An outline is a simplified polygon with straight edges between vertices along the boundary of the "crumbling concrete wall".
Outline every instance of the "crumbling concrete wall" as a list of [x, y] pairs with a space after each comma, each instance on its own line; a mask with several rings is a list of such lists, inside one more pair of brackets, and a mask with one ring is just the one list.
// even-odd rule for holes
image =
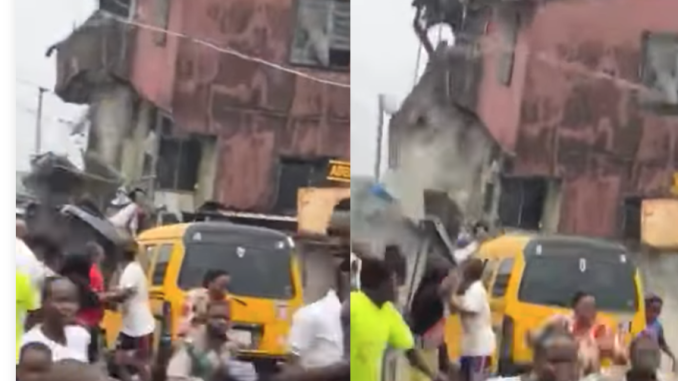
[[395, 181], [402, 186], [418, 188], [404, 193], [409, 194], [423, 194], [425, 190], [443, 191], [456, 203], [467, 220], [476, 220], [484, 216], [483, 205], [483, 194], [486, 184], [497, 175], [502, 157], [500, 147], [474, 112], [456, 102], [455, 90], [450, 81], [451, 63], [453, 51], [443, 46], [438, 49], [432, 58], [422, 78], [405, 100], [401, 108], [392, 118], [390, 124], [390, 151], [397, 156], [393, 161], [397, 167], [393, 172], [394, 177], [402, 177], [402, 181]]
[[91, 129], [89, 135], [88, 150], [94, 153], [106, 164], [114, 168], [120, 168], [122, 163], [121, 157], [123, 152], [123, 145], [125, 140], [130, 134], [135, 124], [135, 117], [134, 113], [136, 98], [134, 91], [128, 86], [122, 83], [103, 86], [98, 89], [92, 99], [91, 109]]

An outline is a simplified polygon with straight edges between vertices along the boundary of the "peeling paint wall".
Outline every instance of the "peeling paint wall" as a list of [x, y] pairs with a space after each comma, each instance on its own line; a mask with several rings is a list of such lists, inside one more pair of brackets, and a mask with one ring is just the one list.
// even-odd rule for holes
[[[144, 96], [171, 112], [176, 124], [187, 132], [212, 135], [218, 137], [217, 148], [215, 198], [223, 204], [242, 209], [266, 211], [272, 207], [277, 186], [277, 163], [280, 155], [299, 156], [332, 156], [346, 159], [350, 157], [350, 122], [349, 89], [326, 85], [215, 50], [187, 39], [168, 37], [165, 48], [157, 46], [152, 37], [153, 32], [141, 31], [138, 38], [134, 86]], [[288, 57], [295, 17], [293, 0], [192, 0], [189, 7], [185, 2], [171, 2], [169, 29], [253, 56], [288, 67]], [[349, 74], [303, 69], [310, 74], [331, 80], [348, 83]], [[153, 7], [151, 0], [139, 0], [140, 17], [151, 18]]]
[[619, 215], [624, 197], [634, 195], [646, 196], [667, 194], [671, 180], [671, 174], [678, 166], [678, 118], [659, 115], [641, 107], [637, 97], [641, 64], [641, 44], [644, 32], [678, 32], [678, 2], [671, 0], [611, 0], [607, 1], [574, 2], [558, 1], [545, 3], [524, 14], [522, 29], [518, 36], [511, 84], [507, 87], [499, 82], [495, 73], [501, 50], [509, 47], [496, 45], [498, 35], [491, 33], [483, 38], [484, 67], [477, 110], [481, 118], [505, 148], [516, 153], [513, 174], [555, 176], [563, 180], [559, 230], [563, 232], [612, 237], [617, 232]]

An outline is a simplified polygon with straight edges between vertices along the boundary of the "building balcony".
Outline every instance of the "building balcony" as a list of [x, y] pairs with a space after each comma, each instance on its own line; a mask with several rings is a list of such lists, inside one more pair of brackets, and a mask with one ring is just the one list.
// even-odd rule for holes
[[51, 47], [47, 53], [48, 57], [54, 51], [57, 55], [57, 78], [54, 91], [67, 103], [84, 104], [89, 103], [96, 89], [109, 83], [117, 81], [127, 81], [130, 75], [137, 28], [108, 17], [97, 11], [83, 24], [64, 40]]

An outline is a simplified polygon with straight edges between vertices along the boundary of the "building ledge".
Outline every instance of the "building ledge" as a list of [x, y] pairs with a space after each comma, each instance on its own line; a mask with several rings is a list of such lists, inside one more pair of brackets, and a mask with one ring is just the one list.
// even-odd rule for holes
[[123, 23], [96, 11], [79, 27], [65, 39], [48, 49], [47, 53], [48, 57], [55, 51], [57, 55], [57, 81], [54, 89], [56, 94], [67, 103], [85, 104], [89, 103], [95, 90], [110, 83], [129, 80], [132, 56], [136, 37], [136, 27]]

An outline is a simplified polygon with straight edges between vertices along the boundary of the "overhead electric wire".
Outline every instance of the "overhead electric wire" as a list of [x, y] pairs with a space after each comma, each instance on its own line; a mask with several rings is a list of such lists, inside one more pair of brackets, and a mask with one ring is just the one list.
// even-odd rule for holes
[[281, 71], [312, 81], [323, 84], [343, 88], [350, 89], [350, 84], [329, 80], [278, 64], [261, 58], [246, 54], [229, 47], [218, 46], [217, 43], [178, 32], [133, 20], [126, 19], [108, 12], [100, 11], [105, 18], [111, 19], [124, 24], [159, 33], [163, 33], [169, 36], [185, 39], [195, 43], [225, 54], [231, 55], [247, 61], [255, 62], [272, 68]]

